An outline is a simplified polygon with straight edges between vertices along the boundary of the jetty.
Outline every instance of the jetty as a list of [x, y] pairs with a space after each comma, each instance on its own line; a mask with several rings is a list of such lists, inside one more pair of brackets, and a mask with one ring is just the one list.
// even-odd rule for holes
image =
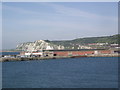
[[63, 59], [72, 58], [76, 58], [89, 57], [120, 57], [120, 54], [99, 54], [97, 55], [86, 55], [72, 56], [56, 56], [48, 57], [50, 56], [46, 57], [9, 57], [3, 58], [5, 57], [1, 58], [0, 57], [0, 62], [4, 62], [13, 61], [25, 61], [38, 60], [45, 60], [58, 59]]
[[71, 58], [75, 58], [90, 57], [120, 57], [120, 55], [119, 50], [103, 49], [76, 49], [78, 50], [73, 49], [71, 50], [45, 50], [39, 51], [25, 52], [23, 51], [19, 53], [21, 54], [13, 55], [1, 55], [0, 58], [0, 62], [13, 61], [21, 61], [36, 60], [45, 60], [56, 59]]
[[12, 58], [7, 57], [9, 58], [0, 58], [0, 62], [13, 61], [24, 61], [37, 60], [45, 60], [54, 59], [58, 59], [69, 58], [73, 58], [70, 56], [56, 56], [52, 57], [26, 57]]

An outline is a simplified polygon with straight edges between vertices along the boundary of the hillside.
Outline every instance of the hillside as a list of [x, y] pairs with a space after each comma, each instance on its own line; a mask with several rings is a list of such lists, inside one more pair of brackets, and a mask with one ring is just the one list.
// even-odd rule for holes
[[76, 43], [82, 44], [95, 43], [106, 43], [106, 42], [110, 44], [117, 43], [118, 43], [118, 36], [120, 39], [120, 34], [116, 34], [118, 35], [109, 36], [99, 37], [92, 37], [84, 38], [80, 38], [72, 40], [60, 41], [51, 41], [52, 43], [57, 44], [64, 44], [65, 45], [66, 44], [74, 43], [78, 44]]
[[[111, 45], [109, 44], [118, 44], [120, 40], [118, 40], [118, 38], [120, 39], [120, 34], [116, 34], [118, 35], [109, 36], [99, 37], [94, 37], [80, 38], [72, 40], [68, 40], [56, 41], [43, 40], [39, 40], [34, 42], [29, 42], [20, 44], [17, 46], [17, 50], [24, 50], [26, 51], [35, 50], [46, 49], [44, 50], [55, 49], [92, 49], [93, 47], [96, 48], [109, 48], [107, 47]], [[108, 43], [102, 46], [89, 46], [89, 44], [93, 44], [94, 43]]]
[[22, 43], [18, 45], [17, 46], [16, 50], [28, 51], [32, 51], [43, 50], [44, 49], [45, 50], [58, 49], [64, 49], [64, 47], [60, 45], [56, 45], [52, 43], [47, 42], [43, 40], [38, 40], [34, 42], [30, 42]]
[[73, 42], [78, 42], [83, 44], [94, 43], [107, 43], [111, 44], [118, 43], [118, 36], [120, 37], [120, 35], [113, 35], [114, 36], [110, 36], [100, 37], [95, 37], [85, 38], [81, 38], [73, 40]]
[[82, 45], [86, 45], [87, 47], [88, 44], [95, 43], [108, 43], [108, 45], [112, 44], [116, 44], [120, 43], [120, 40], [119, 41], [118, 38], [120, 39], [120, 35], [120, 34], [116, 34], [118, 35], [109, 36], [99, 37], [94, 37], [80, 38], [72, 40], [60, 41], [51, 41], [52, 43], [57, 45], [61, 45], [65, 47], [65, 49], [67, 49], [66, 47], [70, 47], [68, 49], [70, 48], [70, 50], [73, 46], [75, 48], [73, 49], [78, 49], [78, 46]]

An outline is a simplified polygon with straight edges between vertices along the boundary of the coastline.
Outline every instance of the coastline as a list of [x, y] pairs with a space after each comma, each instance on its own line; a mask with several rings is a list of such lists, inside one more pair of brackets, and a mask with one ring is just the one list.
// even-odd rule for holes
[[0, 58], [0, 62], [4, 62], [15, 61], [24, 61], [37, 60], [43, 60], [56, 59], [63, 59], [67, 58], [65, 59], [70, 58], [76, 58], [89, 57], [120, 57], [120, 54], [101, 54], [95, 55], [96, 54], [92, 55], [88, 55], [74, 56], [60, 56], [46, 57], [26, 57], [12, 58], [7, 57], [9, 58]]

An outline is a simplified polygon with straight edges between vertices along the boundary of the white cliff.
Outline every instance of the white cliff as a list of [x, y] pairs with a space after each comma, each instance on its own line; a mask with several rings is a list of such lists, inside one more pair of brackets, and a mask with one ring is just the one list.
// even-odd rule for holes
[[30, 42], [22, 43], [16, 46], [18, 47], [15, 49], [19, 50], [30, 51], [45, 50], [49, 50], [60, 49], [64, 49], [64, 46], [58, 45], [60, 46], [50, 43], [51, 42], [47, 42], [43, 40], [38, 40], [34, 42]]

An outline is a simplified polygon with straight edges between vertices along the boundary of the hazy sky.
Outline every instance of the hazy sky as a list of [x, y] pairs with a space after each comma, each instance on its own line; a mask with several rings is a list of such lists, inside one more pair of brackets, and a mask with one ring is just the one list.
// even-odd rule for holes
[[104, 3], [98, 2], [68, 2], [64, 3], [60, 2], [56, 3], [40, 2], [33, 2], [29, 3], [31, 2], [24, 3], [26, 2], [21, 3], [21, 2], [16, 3], [8, 2], [4, 3], [2, 3], [2, 12], [3, 18], [2, 16], [3, 22], [2, 20], [3, 28], [3, 49], [6, 49], [15, 48], [17, 44], [24, 42], [39, 40], [41, 39], [44, 40], [48, 39], [49, 40], [67, 40], [84, 37], [103, 36], [109, 35], [113, 35], [118, 33], [118, 21], [118, 3], [116, 2], [102, 2]]

